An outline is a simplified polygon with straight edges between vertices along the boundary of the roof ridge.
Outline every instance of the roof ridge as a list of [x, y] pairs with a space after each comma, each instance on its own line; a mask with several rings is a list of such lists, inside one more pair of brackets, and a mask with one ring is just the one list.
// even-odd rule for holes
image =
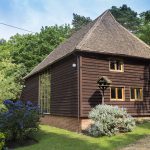
[[103, 18], [108, 12], [112, 17], [116, 22], [116, 20], [112, 14], [111, 13], [109, 9], [107, 10], [100, 15], [100, 16], [96, 18], [93, 22], [94, 23], [87, 33], [83, 36], [82, 40], [79, 42], [75, 48], [76, 49], [81, 49], [81, 48], [85, 43], [88, 39], [92, 33], [98, 25], [103, 19]]

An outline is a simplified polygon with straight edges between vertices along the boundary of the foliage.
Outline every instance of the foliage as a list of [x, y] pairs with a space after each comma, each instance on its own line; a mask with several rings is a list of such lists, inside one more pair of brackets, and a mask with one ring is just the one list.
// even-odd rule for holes
[[4, 59], [5, 60], [1, 60], [0, 67], [0, 84], [1, 82], [0, 91], [0, 102], [1, 102], [5, 99], [7, 98], [12, 99], [17, 99], [20, 95], [21, 90], [22, 88], [22, 84], [20, 84], [20, 77], [23, 73], [25, 71], [23, 67], [20, 65], [15, 64], [10, 61], [12, 60], [8, 60]]
[[150, 22], [150, 10], [149, 10], [145, 12], [142, 12], [140, 15], [141, 20], [142, 18], [142, 22], [143, 20], [145, 24]]
[[0, 132], [2, 132], [6, 134], [6, 139], [9, 140], [13, 141], [17, 141], [24, 142], [22, 141], [28, 138], [31, 138], [35, 131], [39, 130], [38, 129], [39, 120], [38, 107], [33, 105], [29, 100], [26, 104], [21, 101], [18, 101], [14, 102], [10, 100], [5, 100], [4, 103], [6, 109], [1, 111], [0, 114]]
[[139, 32], [137, 34], [138, 37], [146, 43], [150, 45], [150, 23], [147, 23], [145, 24], [141, 26], [140, 25]]
[[0, 91], [0, 101], [2, 101], [5, 99], [17, 99], [20, 97], [20, 93], [23, 86], [22, 78], [27, 74], [39, 63], [56, 47], [67, 38], [70, 36], [70, 30], [71, 30], [69, 25], [59, 26], [55, 25], [57, 26], [46, 27], [42, 27], [41, 32], [33, 35], [31, 34], [20, 35], [18, 34], [10, 38], [10, 40], [6, 42], [5, 40], [1, 39], [0, 42], [0, 84], [1, 82]]
[[133, 143], [149, 134], [150, 136], [150, 123], [145, 123], [140, 125], [139, 125], [131, 132], [115, 135], [117, 136], [107, 137], [107, 136], [95, 138], [94, 137], [86, 136], [82, 134], [78, 134], [74, 132], [72, 132], [65, 130], [48, 126], [44, 125], [42, 125], [40, 126], [41, 132], [38, 133], [37, 140], [39, 141], [38, 143], [33, 145], [29, 145], [25, 147], [21, 147], [16, 149], [17, 150], [47, 150], [47, 148], [50, 148], [52, 150], [112, 150], [121, 149], [126, 146]]
[[91, 17], [87, 17], [81, 16], [77, 14], [73, 13], [73, 21], [72, 19], [73, 30], [76, 31], [78, 30], [83, 26], [87, 24], [92, 21], [90, 18]]
[[146, 43], [150, 45], [150, 35], [149, 37], [150, 33], [150, 11], [145, 11], [147, 12], [144, 12], [140, 14], [141, 20], [141, 24], [139, 28], [139, 31], [137, 32], [137, 36]]
[[5, 142], [5, 138], [4, 134], [0, 132], [0, 150], [2, 150], [4, 148]]
[[126, 110], [122, 108], [123, 109], [116, 107], [118, 106], [102, 105], [98, 105], [94, 108], [93, 108], [89, 114], [89, 118], [94, 122], [88, 129], [89, 134], [92, 136], [101, 136], [105, 135], [110, 136], [114, 135], [119, 132], [125, 132], [132, 131], [135, 126], [135, 122], [133, 118], [128, 114], [127, 114]]
[[119, 8], [115, 7], [117, 6], [112, 6], [110, 10], [113, 15], [120, 24], [121, 24], [126, 28], [131, 31], [135, 33], [135, 31], [136, 33], [140, 24], [140, 20], [137, 16], [137, 12], [133, 11], [131, 8], [124, 4], [125, 5], [123, 5]]
[[67, 38], [69, 37], [70, 33], [70, 27], [69, 25], [59, 26], [55, 25], [55, 26], [46, 27], [42, 27], [41, 32], [34, 35], [31, 34], [21, 35], [18, 34], [12, 37], [11, 38], [8, 42], [10, 44], [11, 48], [11, 55], [14, 63], [19, 64], [23, 64], [23, 65], [26, 69], [26, 74], [29, 72], [39, 63], [55, 48]]
[[6, 44], [6, 40], [4, 39], [0, 39], [0, 45], [4, 44], [5, 42]]

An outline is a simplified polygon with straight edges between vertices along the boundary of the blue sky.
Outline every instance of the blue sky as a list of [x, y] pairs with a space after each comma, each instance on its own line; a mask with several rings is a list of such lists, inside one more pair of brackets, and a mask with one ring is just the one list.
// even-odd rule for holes
[[[111, 6], [121, 6], [122, 4], [126, 4], [139, 13], [148, 10], [150, 10], [150, 0], [0, 0], [0, 23], [2, 22], [8, 24], [16, 26], [30, 30], [34, 32], [39, 32], [42, 26], [47, 26], [54, 25], [56, 24], [61, 25], [65, 23], [71, 23], [72, 18], [72, 14], [75, 13], [89, 17], [93, 19], [100, 15], [101, 13], [107, 9], [111, 8]], [[0, 26], [0, 38], [10, 39], [9, 38], [9, 37], [18, 33], [22, 34], [27, 33], [27, 32], [12, 28], [1, 25]]]

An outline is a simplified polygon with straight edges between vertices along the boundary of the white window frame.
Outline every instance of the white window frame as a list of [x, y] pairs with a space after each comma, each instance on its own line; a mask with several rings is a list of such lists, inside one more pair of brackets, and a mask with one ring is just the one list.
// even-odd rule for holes
[[[125, 87], [123, 86], [111, 86], [110, 89], [110, 100], [113, 101], [125, 101]], [[115, 92], [117, 95], [117, 97], [116, 98], [112, 98], [111, 95], [111, 89], [114, 88], [115, 88]], [[122, 92], [123, 96], [122, 94], [122, 99], [118, 99], [118, 88], [122, 88]]]
[[[141, 87], [130, 87], [130, 101], [143, 101], [143, 88]], [[141, 99], [137, 99], [137, 97], [136, 92], [137, 94], [136, 90], [139, 89], [140, 89], [140, 93], [142, 90], [142, 95], [141, 96], [142, 98]], [[131, 96], [131, 89], [134, 89], [134, 93], [135, 99], [132, 99]]]
[[[118, 72], [124, 72], [124, 65], [123, 61], [118, 59], [114, 60], [111, 60], [110, 58], [109, 63], [109, 71]], [[121, 66], [121, 70], [118, 70], [117, 67], [117, 62], [116, 64], [117, 61], [120, 62]], [[115, 64], [115, 69], [111, 69], [111, 62], [114, 62]]]

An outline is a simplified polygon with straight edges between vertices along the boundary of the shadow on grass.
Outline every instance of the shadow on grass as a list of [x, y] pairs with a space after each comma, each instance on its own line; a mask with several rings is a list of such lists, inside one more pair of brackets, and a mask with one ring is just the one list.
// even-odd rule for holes
[[38, 141], [33, 139], [28, 139], [22, 142], [22, 143], [14, 141], [7, 141], [5, 145], [7, 147], [10, 149], [16, 149], [16, 148], [28, 146], [33, 145], [38, 143]]
[[[35, 150], [35, 149], [42, 150], [99, 150], [99, 146], [94, 143], [91, 143], [87, 141], [80, 138], [80, 135], [77, 136], [79, 137], [73, 137], [69, 136], [69, 134], [58, 133], [48, 132], [48, 133], [44, 131], [40, 131], [38, 139], [39, 143], [35, 144], [31, 146], [24, 146], [18, 149], [26, 150], [30, 149]], [[82, 134], [81, 136], [83, 136]]]
[[[47, 127], [47, 129], [49, 128], [49, 131], [43, 130], [42, 129], [38, 135], [37, 139], [39, 142], [31, 146], [27, 146], [19, 148], [21, 150], [31, 150], [29, 149], [36, 150], [80, 150], [115, 150], [126, 146], [137, 141], [138, 140], [146, 136], [146, 132], [138, 132], [138, 130], [136, 131], [124, 134], [120, 134], [112, 137], [105, 137], [95, 138], [82, 135], [56, 128]], [[141, 125], [138, 128], [139, 130], [148, 129], [150, 124], [148, 123]]]

